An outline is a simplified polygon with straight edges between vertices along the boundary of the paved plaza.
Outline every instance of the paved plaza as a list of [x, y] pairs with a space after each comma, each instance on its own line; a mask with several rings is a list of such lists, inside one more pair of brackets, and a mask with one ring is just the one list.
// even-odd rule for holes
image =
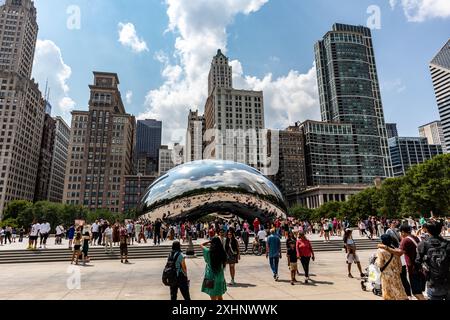
[[[72, 269], [70, 263], [14, 264], [1, 266], [3, 276], [0, 294], [0, 300], [18, 299], [23, 300], [169, 300], [169, 289], [161, 283], [161, 276], [166, 260], [162, 259], [133, 260], [128, 266], [117, 261], [92, 261], [91, 265]], [[301, 282], [294, 286], [290, 285], [290, 276], [285, 258], [280, 262], [280, 282], [273, 281], [268, 261], [264, 257], [244, 256], [237, 266], [236, 286], [230, 287], [223, 299], [230, 300], [374, 300], [380, 299], [371, 293], [361, 291], [360, 280], [356, 277], [359, 273], [355, 265], [353, 271], [354, 279], [348, 279], [344, 252], [324, 252], [316, 254], [316, 262], [311, 263], [311, 277], [313, 282], [308, 285]], [[187, 259], [188, 274], [191, 280], [191, 297], [195, 300], [209, 300], [208, 296], [200, 292], [205, 264], [202, 258]], [[368, 260], [373, 251], [359, 251], [363, 267], [367, 266]], [[78, 270], [81, 276], [81, 289], [69, 290], [68, 285], [74, 285]], [[228, 268], [225, 276], [229, 280]], [[304, 280], [301, 276], [298, 280]], [[71, 274], [71, 270], [76, 272]]]

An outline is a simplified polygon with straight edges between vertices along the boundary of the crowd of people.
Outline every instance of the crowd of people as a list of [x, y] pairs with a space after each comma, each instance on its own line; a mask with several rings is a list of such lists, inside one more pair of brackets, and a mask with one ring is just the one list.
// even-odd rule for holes
[[[289, 271], [291, 285], [295, 285], [300, 274], [299, 266], [303, 268], [304, 283], [308, 284], [311, 280], [309, 275], [310, 263], [315, 260], [314, 250], [308, 238], [315, 233], [329, 243], [332, 236], [343, 239], [349, 278], [354, 278], [351, 267], [356, 264], [361, 279], [367, 278], [357, 252], [357, 245], [348, 219], [323, 219], [313, 222], [290, 218], [285, 220], [277, 219], [263, 225], [257, 217], [252, 221], [238, 219], [224, 220], [219, 218], [208, 222], [183, 222], [170, 224], [158, 219], [153, 222], [142, 219], [111, 222], [104, 220], [98, 220], [91, 224], [80, 223], [71, 225], [67, 229], [61, 225], [54, 227], [55, 245], [62, 245], [65, 238], [68, 242], [68, 246], [72, 251], [71, 263], [87, 265], [90, 261], [89, 248], [93, 246], [103, 246], [106, 253], [113, 253], [114, 247], [119, 247], [121, 263], [129, 263], [128, 254], [128, 246], [151, 242], [155, 247], [166, 241], [172, 241], [172, 252], [167, 261], [172, 260], [177, 280], [170, 285], [171, 299], [176, 301], [178, 290], [186, 300], [190, 300], [188, 272], [184, 255], [181, 251], [181, 245], [192, 240], [203, 240], [201, 245], [205, 262], [205, 276], [201, 290], [210, 296], [212, 300], [222, 300], [228, 286], [236, 285], [236, 266], [241, 259], [241, 254], [248, 253], [250, 237], [254, 238], [252, 245], [262, 248], [275, 281], [279, 281], [279, 267], [282, 256], [283, 239], [286, 246], [286, 260]], [[369, 217], [358, 222], [357, 229], [361, 237], [382, 240], [372, 260], [380, 272], [382, 297], [387, 300], [425, 299], [424, 291], [428, 298], [434, 300], [450, 298], [447, 290], [450, 286], [449, 262], [450, 258], [450, 242], [444, 239], [450, 226], [448, 219], [442, 221], [406, 218], [402, 220]], [[52, 229], [48, 221], [35, 221], [26, 232], [22, 227], [19, 231], [19, 243], [28, 234], [28, 249], [46, 248], [49, 235]], [[0, 228], [1, 243], [15, 243], [17, 231], [14, 227]], [[229, 283], [225, 283], [225, 272], [227, 268], [230, 275]], [[445, 264], [444, 268], [435, 266], [437, 260]]]

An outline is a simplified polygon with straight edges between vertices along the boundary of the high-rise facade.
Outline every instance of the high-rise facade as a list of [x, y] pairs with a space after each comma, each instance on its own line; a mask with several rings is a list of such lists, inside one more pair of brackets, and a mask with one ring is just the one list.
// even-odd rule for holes
[[155, 175], [158, 171], [158, 164], [159, 150], [161, 146], [162, 132], [162, 122], [154, 119], [148, 119], [144, 120], [138, 120], [136, 130], [136, 150], [135, 154], [136, 158], [136, 172], [144, 175]]
[[435, 92], [440, 115], [444, 139], [445, 153], [450, 153], [450, 39], [433, 59], [430, 64], [430, 69]]
[[361, 180], [365, 183], [371, 183], [378, 178], [392, 177], [392, 170], [387, 139], [387, 134], [380, 92], [371, 33], [371, 29], [361, 26], [356, 26], [341, 24], [335, 24], [332, 29], [315, 46], [317, 72], [322, 121], [326, 122], [346, 124], [351, 125], [358, 147], [358, 152], [355, 164], [361, 168]]
[[444, 136], [442, 125], [443, 124], [439, 121], [435, 121], [428, 124], [419, 127], [419, 133], [420, 137], [427, 138], [429, 144], [434, 145], [441, 145], [444, 151], [446, 150], [446, 146]]
[[54, 117], [55, 125], [54, 144], [53, 148], [52, 161], [49, 180], [48, 201], [59, 203], [63, 201], [64, 185], [67, 161], [70, 136], [70, 128], [60, 116]]
[[50, 114], [45, 113], [44, 124], [42, 132], [41, 145], [39, 157], [38, 170], [36, 184], [35, 189], [34, 202], [48, 200], [49, 193], [50, 187], [50, 178], [52, 166], [52, 161], [54, 152], [55, 138], [56, 126], [56, 122], [50, 115]]
[[395, 177], [403, 176], [411, 166], [419, 164], [431, 159], [434, 157], [443, 153], [441, 145], [430, 145], [427, 140], [427, 138], [409, 137], [395, 137], [388, 140], [391, 154], [394, 173]]
[[188, 117], [188, 122], [186, 138], [185, 161], [186, 162], [201, 160], [203, 159], [203, 138], [205, 130], [205, 117], [199, 114], [198, 110], [194, 111], [190, 110]]
[[280, 131], [268, 130], [268, 136], [267, 141], [270, 141], [269, 155], [272, 160], [279, 162], [272, 164], [278, 168], [275, 175], [270, 177], [273, 182], [278, 186], [280, 190], [286, 198], [292, 195], [297, 195], [306, 189], [307, 183], [305, 164], [304, 136], [300, 129], [299, 124]]
[[33, 200], [35, 192], [43, 125], [44, 125], [45, 102], [37, 84], [31, 80], [32, 67], [38, 31], [36, 8], [31, 0], [6, 0], [5, 4], [0, 7], [0, 146], [0, 216], [9, 201], [18, 199]]
[[120, 201], [124, 177], [133, 173], [133, 155], [135, 144], [135, 133], [136, 125], [134, 116], [127, 114], [125, 110], [119, 89], [119, 80], [117, 74], [104, 72], [94, 72], [94, 83], [90, 87], [89, 111], [72, 111], [72, 117], [71, 134], [65, 180], [64, 195], [64, 203], [82, 205], [92, 210], [107, 208], [113, 212], [120, 212], [122, 207]]
[[158, 176], [160, 177], [165, 174], [172, 169], [183, 163], [185, 158], [184, 155], [184, 147], [178, 144], [175, 144], [172, 150], [166, 145], [161, 146], [159, 153], [159, 169]]
[[387, 135], [388, 139], [399, 136], [398, 132], [397, 125], [396, 123], [386, 123]]
[[212, 62], [208, 86], [210, 93], [205, 106], [205, 146], [203, 155], [205, 159], [228, 160], [246, 164], [258, 169], [262, 168], [265, 163], [265, 154], [266, 150], [263, 144], [263, 130], [265, 126], [264, 117], [264, 108], [263, 91], [236, 90], [232, 86], [232, 69], [228, 62], [228, 58], [219, 50]]
[[156, 176], [145, 176], [141, 174], [136, 174], [138, 175], [125, 176], [124, 186], [123, 188], [122, 211], [127, 212], [132, 210], [136, 210], [139, 206], [141, 200], [147, 189], [157, 178]]
[[353, 131], [353, 126], [349, 124], [329, 123], [314, 121], [306, 121], [300, 126], [305, 138], [305, 156], [306, 170], [308, 186], [332, 185], [345, 184], [363, 184], [368, 182], [363, 178], [362, 171], [363, 171], [362, 164], [358, 163], [359, 149], [357, 138]]

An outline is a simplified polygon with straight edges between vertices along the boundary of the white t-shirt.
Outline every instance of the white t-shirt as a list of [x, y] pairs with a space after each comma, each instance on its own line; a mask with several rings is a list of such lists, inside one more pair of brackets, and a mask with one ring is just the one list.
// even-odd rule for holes
[[64, 232], [64, 228], [61, 226], [57, 226], [56, 229], [56, 235], [60, 235]]
[[99, 231], [99, 225], [96, 223], [94, 223], [91, 228], [93, 233], [95, 232], [96, 233], [100, 232]]
[[37, 224], [32, 225], [30, 233], [30, 236], [38, 236], [40, 229], [40, 225], [39, 223], [35, 223]]
[[49, 223], [47, 222], [40, 225], [40, 233], [43, 234], [47, 234], [49, 233], [51, 228]]
[[106, 230], [105, 228], [104, 235], [105, 233], [105, 237], [110, 238], [112, 237], [112, 230], [109, 226]]
[[257, 235], [260, 241], [261, 240], [265, 240], [267, 236], [266, 231], [264, 230], [260, 230]]

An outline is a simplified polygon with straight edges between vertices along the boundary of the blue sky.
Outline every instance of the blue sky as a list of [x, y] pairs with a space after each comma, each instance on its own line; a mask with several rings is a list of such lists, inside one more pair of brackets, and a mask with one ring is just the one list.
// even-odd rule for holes
[[[381, 84], [386, 121], [398, 123], [400, 135], [416, 136], [418, 126], [439, 118], [427, 64], [450, 37], [450, 0], [409, 0], [410, 7], [405, 7], [401, 0], [343, 0], [339, 1], [321, 0], [113, 0], [35, 0], [38, 12], [39, 32], [34, 74], [43, 87], [45, 79], [49, 78], [54, 115], [62, 114], [69, 121], [71, 109], [86, 109], [93, 70], [118, 72], [121, 82], [120, 87], [128, 112], [140, 117], [156, 117], [163, 120], [165, 143], [175, 139], [185, 129], [187, 113], [190, 107], [202, 110], [207, 88], [206, 76], [211, 58], [220, 45], [234, 62], [235, 86], [265, 91], [266, 125], [273, 128], [281, 128], [295, 121], [319, 117], [315, 78], [313, 46], [331, 27], [334, 22], [366, 25], [368, 17], [367, 8], [371, 5], [378, 5], [381, 11], [381, 29], [373, 31], [378, 71]], [[74, 5], [80, 9], [80, 28], [72, 29], [67, 28], [67, 20], [72, 17], [66, 10]], [[127, 41], [119, 42], [119, 23], [124, 26], [128, 23], [133, 25], [136, 34], [123, 34]], [[129, 90], [133, 95], [126, 100], [126, 94]]]

